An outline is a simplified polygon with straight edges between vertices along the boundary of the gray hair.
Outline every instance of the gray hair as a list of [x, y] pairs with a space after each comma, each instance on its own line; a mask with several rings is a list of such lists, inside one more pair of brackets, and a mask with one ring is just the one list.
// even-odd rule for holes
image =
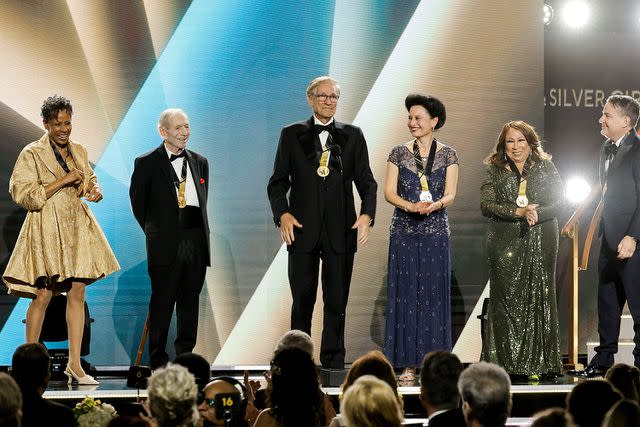
[[186, 117], [188, 117], [185, 112], [181, 109], [177, 108], [168, 108], [161, 113], [158, 120], [158, 125], [164, 128], [168, 128], [170, 124], [170, 120], [173, 115], [178, 114], [182, 114]]
[[197, 388], [194, 376], [183, 366], [169, 363], [165, 368], [156, 370], [149, 380], [147, 389], [151, 414], [161, 427], [167, 426], [194, 425], [198, 418], [198, 413], [196, 405], [197, 395]]
[[340, 95], [340, 86], [338, 82], [333, 78], [329, 76], [321, 76], [317, 77], [310, 82], [306, 90], [307, 97], [308, 96], [314, 95], [315, 90], [322, 82], [330, 81], [333, 85], [338, 96]]
[[347, 390], [343, 396], [340, 407], [340, 411], [345, 418], [346, 424], [351, 427], [393, 427], [400, 426], [403, 420], [402, 411], [396, 395], [388, 384], [384, 381], [372, 375], [365, 375], [358, 378]]
[[504, 369], [494, 364], [485, 362], [479, 362], [468, 367], [462, 372], [458, 381], [458, 389], [463, 401], [469, 405], [470, 411], [469, 419], [474, 419], [486, 426], [504, 425], [511, 411], [510, 378]]
[[282, 336], [280, 340], [277, 344], [274, 353], [278, 353], [283, 350], [289, 348], [296, 348], [301, 350], [310, 355], [312, 359], [314, 355], [314, 346], [310, 336], [306, 333], [300, 330], [295, 329], [287, 332]]
[[6, 373], [0, 373], [0, 425], [10, 427], [18, 427], [21, 425], [22, 413], [22, 397], [20, 389], [14, 379]]

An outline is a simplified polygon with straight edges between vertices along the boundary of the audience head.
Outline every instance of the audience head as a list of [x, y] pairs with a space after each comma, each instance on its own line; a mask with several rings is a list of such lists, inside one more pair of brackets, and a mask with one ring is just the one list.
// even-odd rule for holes
[[572, 420], [571, 415], [562, 408], [557, 407], [543, 410], [534, 415], [534, 420], [530, 427], [574, 427], [574, 424]]
[[319, 423], [323, 399], [319, 384], [315, 365], [311, 357], [307, 352], [297, 348], [286, 348], [275, 354], [271, 364], [271, 389], [268, 400], [272, 415], [284, 425], [297, 425], [314, 426]]
[[22, 391], [23, 395], [37, 394], [41, 395], [45, 390], [50, 378], [50, 357], [48, 352], [44, 345], [40, 343], [27, 343], [19, 346], [15, 351], [12, 358], [12, 367], [11, 374]]
[[640, 426], [640, 407], [637, 402], [627, 399], [621, 399], [612, 406], [605, 416], [601, 427], [635, 427]]
[[12, 377], [5, 373], [0, 373], [0, 426], [7, 427], [21, 427], [22, 411], [22, 396], [18, 386]]
[[211, 368], [209, 362], [203, 357], [194, 353], [184, 353], [179, 355], [174, 359], [173, 363], [184, 367], [194, 376], [198, 391], [198, 397], [197, 402], [198, 404], [202, 403], [204, 396], [203, 390], [210, 380], [211, 374]]
[[313, 358], [314, 354], [314, 346], [310, 336], [306, 333], [300, 330], [293, 329], [287, 332], [283, 335], [277, 344], [274, 353], [277, 353], [281, 351], [286, 348], [297, 348], [306, 352]]
[[575, 386], [567, 397], [567, 409], [572, 416], [575, 424], [581, 427], [600, 427], [606, 412], [622, 397], [609, 383], [603, 380], [590, 380], [580, 382]]
[[[204, 401], [197, 406], [201, 416], [205, 421], [205, 425], [224, 426], [226, 421], [217, 417], [216, 418], [214, 401], [217, 395], [222, 393], [226, 394], [229, 393], [237, 394], [239, 400], [244, 399], [244, 390], [240, 384], [225, 377], [221, 377], [212, 380], [204, 389]], [[231, 419], [230, 427], [236, 427], [247, 426], [244, 416], [244, 407], [242, 411]]]
[[619, 392], [621, 393], [623, 397], [640, 403], [640, 370], [634, 366], [620, 363], [609, 368], [605, 375], [605, 379]]
[[389, 385], [396, 396], [398, 397], [399, 403], [401, 403], [400, 395], [398, 393], [398, 385], [396, 376], [393, 367], [383, 353], [377, 350], [369, 352], [355, 360], [351, 366], [347, 374], [341, 391], [345, 393], [352, 384], [360, 377], [367, 375], [372, 375], [384, 381]]
[[459, 406], [459, 395], [457, 387], [458, 380], [463, 368], [461, 363], [457, 356], [450, 352], [446, 351], [434, 351], [429, 353], [424, 357], [420, 373], [421, 390], [420, 399], [428, 414], [430, 414], [438, 410], [456, 408]]
[[397, 395], [386, 382], [372, 375], [365, 375], [358, 378], [348, 389], [344, 394], [341, 403], [340, 411], [344, 416], [346, 423], [349, 427], [390, 427], [401, 426], [403, 417], [401, 409], [397, 399]]
[[166, 367], [155, 371], [148, 381], [148, 399], [151, 415], [156, 421], [159, 427], [170, 426], [192, 425], [197, 420], [198, 416], [196, 405], [197, 393], [197, 388], [194, 377], [185, 367], [169, 363]]
[[511, 383], [508, 375], [504, 369], [494, 364], [483, 362], [479, 362], [468, 367], [461, 373], [458, 383], [458, 389], [463, 402], [462, 408], [468, 425], [497, 426], [503, 426], [510, 414], [512, 402], [510, 392]]

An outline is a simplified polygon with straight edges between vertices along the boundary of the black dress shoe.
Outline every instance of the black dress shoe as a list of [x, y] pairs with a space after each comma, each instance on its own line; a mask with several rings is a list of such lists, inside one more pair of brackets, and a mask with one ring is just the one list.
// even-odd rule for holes
[[583, 370], [572, 370], [567, 372], [568, 375], [585, 378], [591, 378], [595, 377], [604, 376], [604, 375], [608, 369], [608, 367], [601, 366], [597, 365], [589, 365]]

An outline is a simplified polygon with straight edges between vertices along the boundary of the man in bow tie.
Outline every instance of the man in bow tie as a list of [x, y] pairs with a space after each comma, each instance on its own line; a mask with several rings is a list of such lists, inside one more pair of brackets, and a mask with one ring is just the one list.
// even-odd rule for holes
[[150, 364], [153, 370], [167, 363], [166, 343], [174, 305], [177, 316], [177, 333], [174, 345], [176, 355], [191, 352], [196, 342], [198, 321], [199, 295], [204, 282], [206, 267], [210, 265], [209, 229], [207, 213], [208, 179], [209, 170], [206, 158], [186, 148], [190, 135], [189, 119], [183, 110], [172, 108], [161, 113], [158, 123], [158, 130], [163, 142], [160, 146], [136, 159], [130, 187], [130, 196], [133, 213], [146, 235], [148, 267], [152, 290], [149, 306], [149, 342]]
[[[321, 276], [324, 306], [323, 328], [319, 361], [326, 368], [343, 369], [345, 355], [344, 338], [345, 314], [356, 246], [366, 244], [375, 213], [377, 184], [370, 169], [366, 142], [361, 129], [355, 126], [337, 122], [334, 118], [340, 93], [340, 86], [332, 77], [324, 76], [312, 80], [307, 89], [307, 101], [313, 112], [312, 118], [286, 126], [282, 129], [274, 163], [274, 168], [267, 190], [276, 226], [280, 228], [280, 235], [289, 252], [288, 266], [289, 282], [293, 299], [291, 314], [291, 329], [298, 329], [310, 334], [312, 317], [318, 283], [320, 259], [323, 265]], [[356, 214], [353, 192], [354, 182], [361, 200], [360, 215]]]
[[627, 302], [634, 321], [635, 338], [634, 361], [635, 366], [640, 367], [640, 276], [640, 257], [637, 250], [637, 241], [640, 237], [640, 140], [635, 129], [640, 111], [640, 104], [631, 97], [617, 94], [608, 98], [599, 120], [602, 135], [607, 138], [601, 149], [599, 168], [600, 183], [594, 189], [588, 201], [581, 206], [563, 228], [563, 234], [567, 234], [592, 199], [600, 196], [602, 205], [602, 215], [600, 223], [600, 231], [602, 238], [598, 264], [599, 281], [598, 290], [598, 318], [599, 346], [595, 349], [596, 353], [585, 370], [573, 374], [589, 377], [603, 375], [614, 362], [614, 355], [618, 350], [618, 340], [620, 328], [620, 318], [625, 302]]

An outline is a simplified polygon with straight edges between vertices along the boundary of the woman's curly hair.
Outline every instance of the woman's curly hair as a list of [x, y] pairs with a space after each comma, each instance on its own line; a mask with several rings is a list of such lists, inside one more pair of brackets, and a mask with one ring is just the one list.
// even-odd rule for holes
[[194, 376], [184, 367], [169, 363], [166, 368], [157, 370], [149, 379], [147, 391], [151, 413], [161, 427], [192, 426], [198, 418], [196, 403], [197, 397], [197, 388]]

